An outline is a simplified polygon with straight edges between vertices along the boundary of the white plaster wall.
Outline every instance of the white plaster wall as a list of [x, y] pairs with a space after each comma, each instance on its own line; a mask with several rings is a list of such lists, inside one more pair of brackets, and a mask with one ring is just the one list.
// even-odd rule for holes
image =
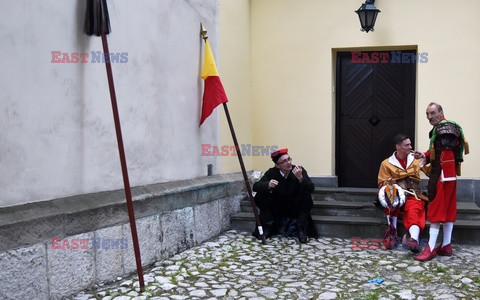
[[[83, 34], [86, 0], [53, 1], [0, 0], [0, 140], [0, 207], [78, 194], [123, 188], [123, 183], [105, 67], [103, 63], [91, 63], [91, 54], [87, 63], [52, 63], [51, 51], [80, 52], [103, 51], [100, 37], [89, 37]], [[201, 156], [201, 143], [218, 144], [218, 110], [199, 128], [199, 120], [203, 82], [199, 77], [203, 58], [203, 41], [199, 34], [201, 21], [208, 30], [213, 51], [217, 53], [219, 6], [218, 0], [108, 0], [112, 32], [108, 37], [110, 52], [128, 52], [128, 63], [112, 63], [117, 98], [131, 186], [204, 176], [210, 163], [218, 170], [218, 158]]]

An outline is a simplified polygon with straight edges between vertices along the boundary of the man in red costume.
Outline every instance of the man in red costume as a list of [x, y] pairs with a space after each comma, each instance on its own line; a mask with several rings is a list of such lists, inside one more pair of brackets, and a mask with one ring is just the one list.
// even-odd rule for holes
[[[389, 179], [396, 183], [405, 192], [406, 200], [403, 210], [404, 210], [403, 221], [404, 226], [408, 231], [410, 238], [408, 241], [405, 235], [404, 247], [409, 248], [413, 253], [418, 253], [420, 249], [419, 244], [419, 236], [425, 225], [425, 200], [429, 200], [421, 193], [420, 186], [420, 170], [423, 171], [424, 161], [417, 159], [410, 153], [412, 149], [411, 142], [408, 136], [404, 134], [397, 134], [394, 139], [396, 150], [391, 156], [383, 161], [379, 169], [378, 178], [378, 184], [380, 189], [389, 185]], [[393, 210], [386, 207], [384, 210], [387, 216], [387, 221], [390, 227], [390, 217], [392, 220], [396, 232], [397, 224], [397, 217], [400, 211], [401, 207]], [[394, 245], [386, 244], [387, 249]]]
[[[424, 153], [415, 150], [414, 156], [417, 158], [423, 158], [431, 164], [428, 185], [428, 195], [431, 202], [428, 207], [427, 216], [428, 221], [431, 223], [429, 231], [429, 242], [421, 254], [415, 257], [415, 260], [422, 261], [427, 261], [439, 255], [448, 256], [453, 255], [451, 244], [453, 225], [456, 220], [456, 199], [457, 175], [460, 175], [460, 163], [463, 162], [463, 152], [468, 155], [468, 145], [465, 141], [461, 127], [454, 122], [445, 119], [441, 105], [433, 102], [427, 106], [426, 113], [427, 118], [433, 127], [429, 134], [430, 140], [430, 146], [428, 151]], [[443, 241], [441, 245], [435, 247], [440, 228], [440, 224], [443, 224]]]

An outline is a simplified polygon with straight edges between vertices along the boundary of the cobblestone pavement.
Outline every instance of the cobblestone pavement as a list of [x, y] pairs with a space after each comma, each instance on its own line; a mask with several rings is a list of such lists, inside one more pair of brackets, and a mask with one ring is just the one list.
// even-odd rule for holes
[[350, 299], [480, 299], [480, 246], [462, 245], [453, 245], [454, 255], [449, 257], [437, 257], [427, 262], [416, 262], [411, 251], [400, 248], [394, 250], [372, 249], [352, 249], [352, 243], [351, 239], [328, 238], [310, 239], [307, 244], [300, 244], [293, 239], [280, 236], [267, 240], [267, 245], [263, 245], [249, 234], [229, 231], [216, 238], [174, 256], [169, 259], [157, 262], [153, 268], [144, 271], [145, 292], [140, 293], [137, 277], [118, 278], [116, 282], [109, 285], [99, 286], [70, 298], [76, 300], [99, 299], [107, 300], [140, 299]]

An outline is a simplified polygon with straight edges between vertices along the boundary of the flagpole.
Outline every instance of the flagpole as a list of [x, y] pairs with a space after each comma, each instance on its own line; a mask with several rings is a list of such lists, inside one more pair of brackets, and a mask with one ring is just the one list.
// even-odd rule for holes
[[87, 0], [87, 7], [85, 27], [85, 31], [87, 35], [94, 35], [101, 36], [102, 40], [106, 70], [110, 94], [118, 147], [123, 179], [129, 219], [136, 263], [138, 277], [139, 281], [140, 291], [145, 291], [145, 287], [140, 252], [133, 205], [124, 148], [119, 115], [112, 71], [106, 34], [110, 33], [110, 25], [106, 0]]
[[260, 222], [257, 209], [255, 204], [253, 195], [249, 180], [247, 175], [242, 156], [238, 143], [235, 133], [233, 125], [229, 112], [228, 107], [226, 102], [224, 102], [223, 105], [226, 116], [234, 143], [235, 149], [236, 149], [244, 180], [246, 186], [250, 201], [254, 214], [256, 222], [257, 229], [260, 235], [261, 235], [262, 243], [266, 245], [265, 235], [264, 237], [263, 229]]
[[[124, 184], [124, 187], [127, 205], [129, 219], [133, 244], [140, 289], [143, 293], [145, 289], [139, 244], [132, 199], [125, 153], [118, 110], [111, 65], [109, 59], [105, 62], [108, 80], [115, 126], [119, 153]], [[107, 39], [105, 34], [103, 31], [101, 35], [105, 55], [109, 54]]]
[[[255, 217], [256, 225], [258, 231], [261, 237], [262, 243], [266, 245], [266, 241], [259, 217], [256, 205], [255, 204], [251, 186], [250, 187], [250, 182], [248, 178], [242, 156], [236, 136], [232, 121], [230, 115], [227, 104], [227, 102], [224, 102], [223, 105], [226, 116], [229, 126], [232, 137], [242, 172], [245, 184], [248, 194], [253, 211]], [[205, 42], [208, 38], [206, 30], [201, 23], [201, 35]]]

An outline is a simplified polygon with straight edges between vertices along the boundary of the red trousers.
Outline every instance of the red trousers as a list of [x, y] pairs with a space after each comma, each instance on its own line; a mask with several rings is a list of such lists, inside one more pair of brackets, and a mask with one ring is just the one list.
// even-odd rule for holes
[[451, 181], [441, 182], [439, 179], [436, 186], [436, 195], [429, 205], [427, 215], [428, 221], [432, 223], [436, 223], [455, 222], [456, 220], [457, 207], [456, 204], [456, 181]]
[[426, 202], [418, 200], [412, 195], [408, 195], [404, 208], [403, 221], [404, 226], [408, 231], [411, 226], [415, 225], [419, 226], [420, 230], [423, 231], [425, 227], [426, 218], [425, 203]]
[[[408, 195], [406, 202], [403, 208], [404, 212], [403, 215], [403, 222], [404, 226], [407, 230], [413, 225], [419, 226], [420, 230], [423, 231], [425, 227], [426, 219], [425, 202], [417, 200], [413, 195]], [[398, 217], [400, 210], [394, 211], [392, 212], [388, 209], [384, 208], [385, 214], [390, 214], [393, 218], [393, 216]]]

